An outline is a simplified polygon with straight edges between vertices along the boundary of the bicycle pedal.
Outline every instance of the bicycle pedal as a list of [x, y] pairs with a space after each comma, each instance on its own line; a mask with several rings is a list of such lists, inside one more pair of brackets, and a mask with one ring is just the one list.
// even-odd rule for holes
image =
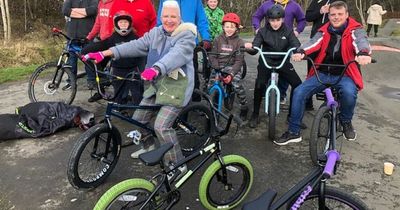
[[139, 145], [142, 134], [137, 130], [132, 130], [134, 131], [130, 131], [127, 135], [128, 138], [131, 138], [134, 144]]

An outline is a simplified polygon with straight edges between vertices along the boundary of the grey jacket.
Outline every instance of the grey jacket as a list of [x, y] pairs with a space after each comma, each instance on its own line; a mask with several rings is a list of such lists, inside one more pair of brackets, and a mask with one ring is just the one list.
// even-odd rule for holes
[[[91, 30], [95, 21], [97, 10], [98, 0], [65, 0], [63, 4], [62, 11], [63, 15], [67, 17], [67, 25], [66, 23], [67, 31], [67, 35], [72, 38], [76, 38], [85, 39], [88, 34]], [[70, 18], [72, 8], [85, 8], [87, 15], [85, 18]]]
[[182, 23], [172, 34], [166, 33], [161, 25], [152, 29], [141, 38], [110, 48], [114, 55], [115, 59], [126, 57], [142, 57], [148, 55], [146, 67], [158, 66], [162, 72], [160, 77], [164, 77], [169, 73], [178, 68], [181, 68], [185, 73], [188, 80], [187, 87], [183, 87], [185, 92], [184, 96], [183, 105], [184, 107], [190, 101], [194, 86], [193, 50], [194, 52], [196, 33], [196, 26], [190, 23]]

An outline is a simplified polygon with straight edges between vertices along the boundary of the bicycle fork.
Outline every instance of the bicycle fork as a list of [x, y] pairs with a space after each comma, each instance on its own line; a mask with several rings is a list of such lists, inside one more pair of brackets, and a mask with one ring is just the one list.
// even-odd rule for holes
[[279, 103], [280, 105], [280, 92], [278, 86], [277, 88], [278, 78], [279, 74], [275, 72], [272, 72], [271, 75], [270, 84], [267, 89], [265, 93], [265, 111], [268, 115], [269, 114], [268, 112], [269, 98], [270, 92], [273, 88], [275, 90], [277, 99], [276, 102], [276, 114], [279, 114], [280, 110]]
[[225, 93], [224, 92], [220, 86], [217, 81], [216, 81], [209, 91], [210, 96], [211, 95], [216, 91], [218, 92], [218, 111], [222, 112], [222, 108], [223, 98], [225, 97]]

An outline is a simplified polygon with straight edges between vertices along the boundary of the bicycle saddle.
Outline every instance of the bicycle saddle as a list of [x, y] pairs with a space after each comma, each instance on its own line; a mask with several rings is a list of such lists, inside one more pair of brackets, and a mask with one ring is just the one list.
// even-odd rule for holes
[[167, 143], [156, 149], [139, 155], [139, 159], [147, 166], [153, 166], [160, 163], [165, 153], [170, 150], [173, 146], [173, 143]]
[[273, 189], [269, 189], [265, 192], [261, 195], [261, 196], [254, 200], [250, 202], [245, 204], [242, 209], [243, 210], [267, 210], [269, 209], [272, 202], [276, 196], [277, 195], [276, 191], [272, 190]]

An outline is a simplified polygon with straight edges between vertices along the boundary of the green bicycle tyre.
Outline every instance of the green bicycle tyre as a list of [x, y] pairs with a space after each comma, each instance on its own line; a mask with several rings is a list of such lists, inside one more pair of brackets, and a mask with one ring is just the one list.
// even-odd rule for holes
[[329, 107], [325, 105], [325, 106], [320, 107], [315, 116], [313, 122], [310, 133], [309, 149], [310, 155], [312, 162], [314, 165], [318, 165], [318, 160], [320, 156], [324, 156], [326, 152], [329, 148], [330, 135], [330, 131], [332, 115]]
[[276, 115], [277, 117], [276, 107], [277, 97], [276, 90], [272, 89], [271, 90], [269, 94], [268, 109], [268, 136], [271, 141], [273, 141], [275, 138], [276, 126]]
[[[144, 198], [140, 200], [142, 203], [139, 202], [134, 206], [130, 206], [129, 210], [130, 209], [140, 209], [141, 205], [150, 195], [154, 190], [154, 185], [150, 182], [146, 180], [142, 179], [129, 179], [119, 183], [115, 185], [105, 192], [97, 202], [93, 210], [117, 209], [122, 209], [116, 207], [120, 202], [125, 207], [129, 207], [124, 205], [128, 204], [129, 205], [134, 203], [129, 199], [137, 199], [140, 193], [144, 194]], [[131, 195], [128, 193], [134, 193], [137, 191], [138, 194]], [[144, 209], [152, 209], [150, 205], [149, 207]]]
[[[344, 210], [348, 209], [357, 210], [367, 210], [368, 208], [366, 204], [359, 198], [352, 194], [346, 192], [341, 189], [334, 187], [326, 186], [325, 191], [325, 201], [326, 209], [337, 209]], [[311, 210], [318, 209], [319, 193], [314, 190], [307, 197], [298, 209]], [[290, 209], [296, 201], [298, 197], [296, 197], [290, 201], [287, 206], [287, 209]]]
[[[216, 187], [217, 183], [212, 183], [213, 179], [214, 178], [218, 179], [220, 175], [221, 170], [221, 165], [218, 160], [214, 161], [207, 169], [203, 175], [200, 182], [199, 187], [199, 197], [202, 204], [206, 209], [214, 210], [219, 209], [231, 209], [235, 207], [241, 203], [247, 195], [252, 185], [253, 181], [253, 168], [251, 164], [248, 160], [241, 156], [235, 155], [229, 155], [222, 157], [224, 163], [230, 168], [227, 168], [228, 181], [232, 182], [232, 181], [239, 173], [243, 176], [238, 179], [242, 178], [243, 183], [237, 187], [238, 191], [233, 198], [226, 202], [222, 201], [216, 201], [216, 196], [212, 196], [211, 188]], [[218, 197], [221, 197], [222, 193], [217, 191]], [[237, 174], [231, 174], [230, 172], [233, 172]], [[241, 169], [241, 171], [238, 170]]]

